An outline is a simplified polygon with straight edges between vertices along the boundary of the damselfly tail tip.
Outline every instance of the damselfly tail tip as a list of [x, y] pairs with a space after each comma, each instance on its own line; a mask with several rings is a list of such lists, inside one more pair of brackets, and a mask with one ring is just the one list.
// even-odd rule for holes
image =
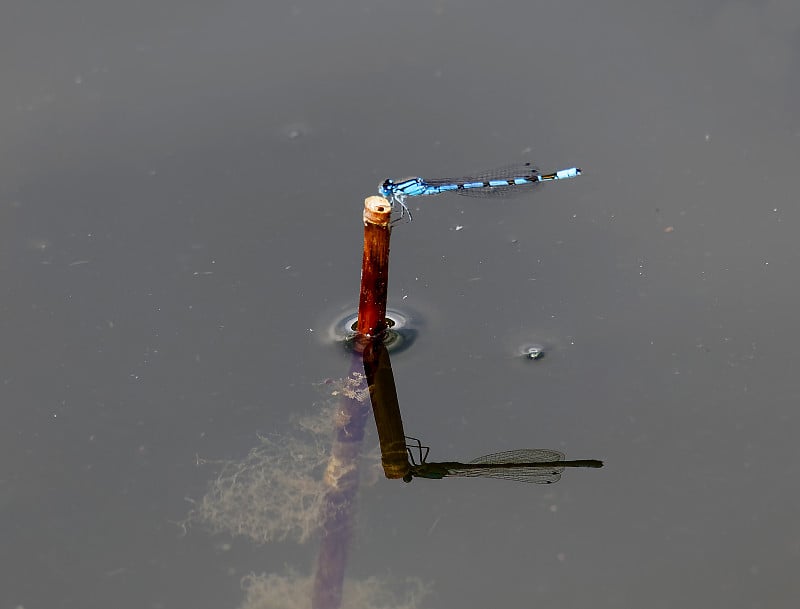
[[550, 179], [557, 179], [555, 180], [573, 178], [581, 175], [582, 171], [580, 168], [574, 167], [569, 168], [561, 170], [554, 173], [547, 177]]

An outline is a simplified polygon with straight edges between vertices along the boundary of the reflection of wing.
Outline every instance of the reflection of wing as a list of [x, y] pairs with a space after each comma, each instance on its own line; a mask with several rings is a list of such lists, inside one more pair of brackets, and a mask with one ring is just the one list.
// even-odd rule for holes
[[449, 475], [456, 477], [476, 477], [493, 478], [531, 483], [546, 484], [557, 482], [562, 477], [558, 470], [563, 471], [564, 468], [545, 468], [525, 466], [520, 466], [516, 467], [496, 468], [493, 467], [479, 468], [470, 468], [468, 467], [449, 470]]
[[[465, 468], [451, 471], [451, 475], [460, 476], [474, 476], [504, 479], [532, 483], [547, 484], [557, 482], [564, 470], [564, 466], [550, 465], [541, 467], [534, 464], [541, 463], [551, 464], [564, 459], [564, 455], [557, 451], [546, 449], [521, 449], [486, 455], [473, 460]], [[495, 464], [499, 467], [483, 467], [469, 468], [473, 464], [482, 466]]]
[[564, 460], [564, 454], [555, 450], [545, 449], [518, 449], [485, 455], [477, 458], [469, 462], [471, 464], [494, 464], [517, 463], [533, 463], [552, 462]]

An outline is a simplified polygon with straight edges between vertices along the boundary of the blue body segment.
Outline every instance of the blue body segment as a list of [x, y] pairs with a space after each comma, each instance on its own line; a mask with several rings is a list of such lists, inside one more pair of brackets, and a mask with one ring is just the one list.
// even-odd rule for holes
[[407, 197], [436, 195], [448, 192], [475, 197], [498, 197], [524, 191], [540, 182], [573, 178], [581, 175], [581, 168], [574, 167], [546, 174], [542, 174], [532, 163], [527, 162], [485, 172], [481, 174], [469, 177], [436, 179], [424, 179], [416, 176], [397, 181], [390, 179], [384, 180], [378, 187], [378, 193], [401, 207], [401, 215], [407, 213], [410, 219], [411, 215], [405, 203]]

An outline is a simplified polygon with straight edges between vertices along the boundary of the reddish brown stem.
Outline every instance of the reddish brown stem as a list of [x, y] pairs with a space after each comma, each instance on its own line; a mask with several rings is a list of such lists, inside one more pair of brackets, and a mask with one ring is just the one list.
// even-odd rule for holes
[[365, 200], [363, 217], [364, 225], [364, 244], [357, 331], [362, 335], [372, 337], [379, 336], [386, 328], [386, 308], [388, 281], [389, 248], [391, 229], [391, 206], [383, 197], [373, 196]]

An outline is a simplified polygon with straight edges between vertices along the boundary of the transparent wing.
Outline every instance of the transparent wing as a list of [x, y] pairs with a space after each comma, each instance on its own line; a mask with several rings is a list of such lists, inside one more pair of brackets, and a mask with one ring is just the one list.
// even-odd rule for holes
[[485, 181], [493, 179], [508, 179], [516, 177], [527, 178], [532, 178], [540, 174], [540, 170], [531, 162], [519, 162], [488, 170], [473, 173], [469, 175], [465, 176], [435, 179], [429, 179], [425, 178], [425, 182], [435, 185], [450, 183]]
[[488, 199], [492, 199], [510, 197], [521, 195], [527, 193], [540, 183], [532, 183], [510, 186], [485, 187], [481, 188], [473, 189], [456, 190], [452, 192], [458, 195], [475, 198]]
[[[452, 178], [430, 179], [425, 179], [426, 183], [432, 186], [439, 186], [449, 184], [456, 184], [494, 180], [521, 178], [532, 179], [541, 173], [532, 162], [520, 162], [489, 170], [479, 172], [466, 176]], [[458, 195], [479, 198], [493, 198], [521, 194], [538, 184], [540, 182], [533, 182], [528, 184], [457, 190], [451, 191]]]

